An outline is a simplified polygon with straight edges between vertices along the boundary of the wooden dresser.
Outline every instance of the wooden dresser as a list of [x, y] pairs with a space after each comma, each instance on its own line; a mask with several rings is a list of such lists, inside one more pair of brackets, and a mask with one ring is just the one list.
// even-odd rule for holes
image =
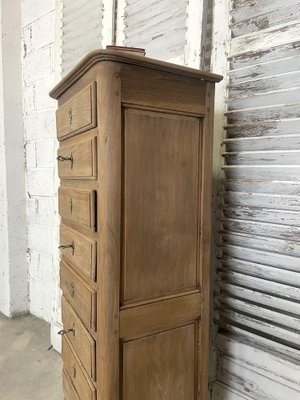
[[58, 168], [61, 185], [59, 189], [61, 272], [63, 335], [62, 349], [64, 394], [67, 400], [208, 400], [209, 299], [210, 269], [211, 192], [212, 175], [211, 171], [214, 86], [220, 76], [150, 59], [139, 55], [113, 50], [98, 50], [87, 55], [49, 94], [58, 101], [57, 120], [57, 134], [60, 145], [58, 152]]

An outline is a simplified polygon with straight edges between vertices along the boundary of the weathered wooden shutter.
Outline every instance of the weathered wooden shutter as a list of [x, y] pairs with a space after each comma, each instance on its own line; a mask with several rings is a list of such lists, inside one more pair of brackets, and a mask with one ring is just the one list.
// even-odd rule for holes
[[[220, 224], [219, 287], [218, 308], [221, 328], [217, 341], [219, 352], [218, 380], [256, 399], [292, 399], [300, 398], [300, 393], [295, 371], [299, 374], [300, 344], [300, 112], [300, 0], [232, 0], [231, 5], [231, 31], [232, 37], [230, 45], [226, 138], [223, 143], [225, 164], [223, 168], [225, 176], [219, 196], [221, 212]], [[218, 387], [214, 399], [223, 399], [225, 395]], [[245, 398], [232, 395], [232, 399]]]
[[70, 70], [77, 63], [90, 51], [101, 48], [102, 42], [102, 0], [91, 0], [87, 1], [83, 0], [62, 0], [62, 25], [61, 32], [62, 50], [61, 54], [62, 64], [62, 75], [65, 76]]
[[146, 49], [147, 56], [163, 60], [172, 60], [182, 62], [184, 56], [187, 9], [188, 0], [158, 0], [154, 1], [140, 0], [127, 0], [125, 8], [124, 21], [125, 27], [124, 31], [125, 37], [124, 43], [128, 46], [140, 47]]

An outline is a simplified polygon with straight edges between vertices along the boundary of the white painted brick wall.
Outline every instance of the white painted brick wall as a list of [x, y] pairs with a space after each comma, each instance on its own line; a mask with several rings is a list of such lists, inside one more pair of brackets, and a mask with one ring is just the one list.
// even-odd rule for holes
[[55, 166], [56, 141], [55, 126], [55, 115], [56, 103], [48, 95], [49, 91], [54, 85], [54, 56], [55, 22], [55, 0], [25, 0], [22, 5], [23, 68], [23, 88], [24, 122], [26, 158], [27, 201], [28, 247], [30, 312], [48, 321], [52, 318], [55, 293], [57, 261], [53, 255], [53, 250], [57, 244], [57, 233], [56, 218], [57, 214]]

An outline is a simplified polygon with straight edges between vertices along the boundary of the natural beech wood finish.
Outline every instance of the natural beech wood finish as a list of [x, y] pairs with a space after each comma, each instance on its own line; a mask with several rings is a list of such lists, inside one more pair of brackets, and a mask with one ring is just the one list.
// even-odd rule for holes
[[78, 357], [72, 348], [69, 341], [67, 337], [63, 337], [62, 346], [62, 357], [64, 365], [64, 368], [70, 379], [80, 399], [85, 400], [97, 400], [97, 395], [95, 387], [92, 382], [86, 374]]
[[63, 296], [62, 301], [62, 321], [64, 326], [70, 332], [66, 333], [70, 343], [81, 361], [83, 366], [90, 377], [95, 381], [97, 376], [95, 374], [96, 370], [96, 365], [95, 367], [96, 359], [95, 355], [96, 349], [96, 345], [95, 341], [77, 315], [73, 309]]
[[100, 339], [97, 348], [97, 360], [101, 360], [97, 365], [97, 375], [99, 398], [115, 400], [119, 399], [120, 375], [119, 330], [120, 287], [121, 215], [121, 179], [122, 175], [121, 162], [122, 155], [121, 150], [121, 90], [120, 67], [117, 63], [107, 63], [99, 64], [99, 75], [105, 77], [98, 84], [99, 118], [102, 122], [99, 126], [99, 148], [101, 149], [99, 159], [99, 171], [101, 171], [101, 182], [99, 182], [99, 204], [98, 220], [100, 239], [99, 246], [100, 250], [98, 260], [99, 265], [98, 269], [99, 285], [97, 302], [98, 310], [98, 334]]
[[[59, 192], [59, 210], [62, 218], [61, 235], [61, 286], [65, 297], [62, 303], [65, 334], [63, 344], [65, 396], [73, 400], [90, 400], [90, 395], [102, 400], [208, 400], [209, 305], [210, 267], [211, 173], [213, 101], [214, 82], [221, 80], [219, 76], [114, 50], [100, 50], [91, 53], [52, 90], [51, 95], [59, 100], [58, 120], [59, 156], [67, 158], [58, 160], [61, 185]], [[72, 377], [72, 363], [79, 368], [80, 385]], [[70, 106], [72, 110], [72, 126], [67, 126]], [[78, 337], [70, 331], [74, 323]]]
[[60, 230], [60, 243], [62, 256], [64, 260], [68, 263], [75, 266], [77, 271], [86, 278], [96, 282], [97, 251], [97, 241], [90, 238], [62, 224]]
[[95, 179], [97, 176], [97, 150], [96, 137], [89, 138], [89, 137], [82, 140], [77, 140], [71, 144], [65, 144], [60, 147], [58, 151], [58, 174], [61, 179]]
[[88, 130], [96, 126], [96, 101], [95, 97], [96, 91], [96, 82], [93, 82], [78, 93], [56, 111], [56, 119], [58, 139], [61, 140]]
[[[133, 66], [124, 66], [122, 73], [122, 101], [124, 105], [135, 106], [135, 105], [157, 109], [161, 112], [163, 110], [175, 110], [181, 113], [199, 115], [206, 113], [204, 108], [206, 92], [206, 82], [192, 82], [188, 87], [181, 77], [174, 76], [162, 71], [154, 71], [149, 69], [145, 70], [145, 68]], [[163, 97], [160, 93], [164, 93]]]
[[130, 400], [134, 399], [139, 400], [195, 400], [195, 350], [197, 338], [194, 324], [190, 324], [176, 329], [145, 337], [137, 340], [124, 343], [122, 347], [123, 353], [123, 400]]
[[[124, 153], [125, 168], [124, 187], [124, 225], [123, 296], [122, 301], [136, 301], [141, 298], [153, 298], [173, 292], [179, 292], [197, 287], [197, 268], [198, 224], [200, 220], [198, 213], [198, 188], [199, 180], [200, 124], [199, 119], [159, 113], [151, 113], [141, 110], [126, 110], [124, 117], [125, 126]], [[142, 285], [143, 280], [147, 285]]]
[[59, 210], [60, 214], [63, 219], [70, 220], [80, 225], [91, 228], [92, 230], [96, 230], [96, 205], [95, 200], [96, 192], [92, 191], [73, 189], [61, 188], [59, 190]]
[[96, 294], [95, 290], [85, 283], [85, 282], [74, 270], [70, 268], [63, 262], [61, 262], [60, 278], [61, 286], [64, 295], [75, 311], [88, 328], [94, 331], [96, 330]]
[[209, 354], [209, 325], [210, 283], [211, 242], [211, 220], [212, 216], [211, 212], [212, 206], [212, 169], [213, 133], [214, 94], [214, 93], [214, 84], [207, 82], [206, 111], [203, 128], [202, 163], [202, 183], [200, 195], [202, 199], [200, 203], [201, 207], [202, 222], [200, 226], [200, 264], [202, 267], [200, 271], [200, 279], [203, 297], [201, 305], [201, 328], [199, 331], [199, 357], [201, 361], [198, 366], [198, 373], [200, 377], [198, 384], [197, 399], [204, 400], [208, 399], [208, 394]]
[[182, 66], [144, 57], [131, 53], [119, 51], [100, 49], [102, 50], [96, 50], [87, 54], [78, 65], [71, 70], [50, 92], [50, 97], [57, 99], [62, 95], [83, 76], [89, 72], [93, 67], [99, 63], [107, 61], [114, 63], [144, 67], [150, 69], [167, 72], [171, 74], [175, 74], [183, 77], [187, 79], [190, 78], [197, 78], [195, 79], [211, 82], [219, 82], [222, 78], [222, 76], [202, 71], [196, 69], [188, 68]]

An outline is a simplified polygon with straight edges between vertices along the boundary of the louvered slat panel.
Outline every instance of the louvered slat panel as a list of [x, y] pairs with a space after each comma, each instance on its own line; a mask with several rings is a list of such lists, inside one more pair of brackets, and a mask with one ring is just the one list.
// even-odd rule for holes
[[217, 301], [221, 326], [226, 330], [238, 328], [243, 333], [255, 332], [256, 337], [268, 338], [274, 349], [281, 343], [289, 354], [288, 348], [299, 349], [300, 329], [300, 140], [300, 77], [299, 73], [300, 25], [300, 8], [298, 0], [232, 0], [231, 5], [231, 29], [232, 37], [230, 45], [227, 102], [227, 136], [223, 143], [223, 151], [225, 180], [220, 184], [219, 199], [219, 241], [218, 276], [219, 294]]
[[63, 0], [62, 27], [61, 37], [62, 41], [62, 75], [65, 76], [81, 59], [88, 52], [101, 47], [102, 39], [102, 0], [91, 0], [87, 2], [83, 0]]
[[157, 0], [153, 2], [149, 2], [145, 0], [127, 1], [125, 9], [125, 45], [145, 48], [147, 56], [163, 60], [170, 60], [179, 57], [183, 57], [185, 44], [186, 20], [186, 12], [188, 1], [184, 0], [174, 1], [176, 0]]

